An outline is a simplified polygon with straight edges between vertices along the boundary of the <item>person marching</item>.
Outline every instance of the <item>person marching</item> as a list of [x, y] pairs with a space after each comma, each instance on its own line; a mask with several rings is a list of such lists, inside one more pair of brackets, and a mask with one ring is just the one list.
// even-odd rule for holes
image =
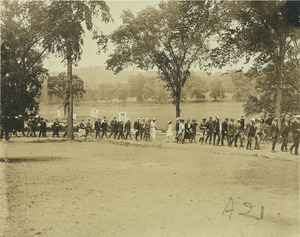
[[176, 119], [175, 129], [176, 135], [176, 139], [178, 136], [179, 129], [180, 123], [180, 119], [178, 116]]
[[84, 119], [81, 119], [81, 121], [79, 125], [78, 136], [80, 139], [85, 139], [86, 137], [86, 126], [84, 122]]
[[117, 139], [119, 140], [121, 136], [122, 139], [125, 139], [124, 134], [124, 125], [123, 121], [119, 121], [118, 124], [118, 130], [117, 130], [119, 134]]
[[190, 127], [190, 133], [191, 135], [190, 142], [194, 142], [193, 141], [196, 143], [196, 133], [197, 125], [198, 125], [196, 120], [193, 119], [191, 124]]
[[139, 136], [140, 126], [141, 126], [139, 120], [139, 118], [137, 118], [137, 119], [134, 123], [135, 137], [136, 141], [138, 137]]
[[113, 116], [113, 119], [110, 124], [111, 128], [112, 129], [110, 134], [109, 137], [110, 138], [114, 133], [114, 138], [115, 140], [118, 132], [118, 127], [119, 127], [118, 123], [115, 116], [114, 118]]
[[39, 120], [39, 115], [35, 115], [37, 116], [33, 117], [32, 122], [32, 128], [33, 136], [36, 137], [37, 137], [36, 132], [38, 125], [37, 127]]
[[102, 133], [101, 138], [105, 137], [104, 136], [104, 134], [107, 139], [108, 137], [107, 133], [108, 125], [108, 124], [106, 119], [105, 117], [101, 125]]
[[285, 120], [285, 121], [282, 125], [280, 134], [281, 134], [283, 140], [282, 141], [281, 150], [283, 153], [283, 151], [287, 152], [287, 147], [288, 141], [290, 130], [290, 124], [289, 120], [291, 120], [287, 117]]
[[100, 139], [101, 122], [101, 120], [99, 116], [98, 118], [95, 122], [94, 124], [95, 134], [95, 138], [96, 140], [99, 136]]
[[182, 141], [180, 142], [184, 143], [185, 129], [184, 119], [180, 118], [179, 117], [180, 121], [178, 131], [178, 136], [177, 134], [176, 139], [178, 144], [178, 141]]
[[235, 134], [235, 129], [234, 120], [235, 119], [231, 118], [229, 123], [227, 127], [228, 131], [227, 129], [228, 141], [228, 146], [231, 147], [235, 137], [234, 138]]
[[90, 136], [92, 136], [92, 132], [91, 134], [92, 128], [92, 124], [90, 120], [90, 118], [88, 118], [88, 120], [86, 124], [86, 138], [90, 133]]
[[237, 124], [235, 126], [235, 147], [237, 147], [237, 142], [239, 138], [240, 141], [240, 147], [243, 147], [243, 141], [245, 136], [243, 128], [241, 119], [239, 117], [237, 120]]
[[256, 123], [255, 126], [255, 145], [254, 149], [256, 149], [260, 150], [260, 144], [261, 140], [264, 135], [264, 133], [262, 124], [262, 120], [263, 119], [259, 118]]
[[252, 150], [252, 141], [255, 135], [255, 128], [254, 124], [255, 120], [256, 119], [252, 118], [251, 117], [249, 125], [248, 123], [246, 129], [247, 142], [246, 149], [248, 149]]
[[212, 117], [209, 117], [209, 122], [208, 120], [206, 124], [207, 132], [207, 136], [205, 140], [205, 145], [209, 139], [209, 144], [211, 144], [211, 142], [213, 134], [213, 124]]
[[222, 129], [221, 134], [222, 132], [221, 142], [222, 147], [224, 144], [224, 140], [225, 138], [228, 142], [228, 133], [227, 135], [228, 128], [228, 118], [226, 117], [224, 121], [222, 123]]
[[156, 120], [154, 117], [150, 122], [150, 130], [152, 142], [153, 141], [157, 140], [156, 139], [156, 135], [155, 137], [156, 133], [155, 135], [156, 125]]
[[277, 140], [279, 136], [278, 118], [274, 118], [272, 123], [270, 127], [270, 135], [272, 139], [272, 147], [271, 152], [275, 152], [275, 148], [277, 141]]
[[46, 134], [46, 125], [47, 127], [46, 122], [43, 118], [44, 117], [41, 117], [40, 128], [39, 137], [43, 136], [41, 137], [47, 137]]
[[60, 121], [59, 122], [58, 117], [56, 117], [54, 122], [53, 125], [53, 138], [55, 136], [59, 137], [59, 133]]
[[144, 134], [145, 130], [145, 125], [146, 123], [145, 118], [143, 118], [141, 123], [140, 126], [140, 131], [139, 129], [140, 136], [140, 140], [143, 140], [143, 135], [146, 135]]
[[203, 118], [202, 121], [199, 126], [200, 130], [200, 134], [199, 143], [200, 141], [202, 145], [204, 141], [204, 137], [206, 132], [207, 127], [206, 126], [206, 118]]
[[217, 142], [217, 146], [219, 145], [220, 141], [220, 125], [219, 118], [220, 117], [216, 116], [214, 121], [213, 122], [213, 127], [212, 125], [213, 131], [213, 145], [216, 145], [216, 137], [218, 137]]
[[132, 140], [131, 133], [130, 134], [131, 130], [131, 122], [129, 118], [128, 118], [124, 126], [125, 134], [126, 134], [125, 137], [126, 141], [129, 135], [130, 140]]
[[151, 126], [150, 121], [151, 123], [150, 119], [146, 119], [145, 124], [144, 131], [145, 135], [144, 136], [145, 141], [147, 141], [149, 138], [149, 141], [151, 141], [150, 130], [151, 130]]
[[168, 141], [170, 140], [168, 139], [173, 137], [173, 124], [171, 120], [169, 120], [168, 123], [168, 129], [166, 134], [167, 138], [167, 143]]
[[295, 121], [292, 122], [291, 127], [292, 134], [293, 144], [290, 148], [289, 150], [292, 155], [293, 153], [293, 149], [295, 148], [295, 153], [293, 154], [297, 155], [298, 155], [299, 140], [300, 132], [300, 115], [297, 115]]

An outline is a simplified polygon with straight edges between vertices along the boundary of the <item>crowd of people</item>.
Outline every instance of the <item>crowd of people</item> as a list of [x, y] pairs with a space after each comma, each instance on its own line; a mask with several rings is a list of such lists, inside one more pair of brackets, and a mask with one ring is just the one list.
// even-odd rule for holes
[[[282, 123], [280, 127], [278, 123], [278, 118], [269, 117], [265, 119], [259, 118], [255, 119], [251, 118], [247, 124], [243, 116], [236, 119], [225, 118], [222, 123], [217, 115], [214, 119], [210, 116], [207, 121], [204, 117], [199, 124], [195, 119], [191, 120], [187, 119], [186, 121], [180, 117], [176, 118], [175, 131], [172, 120], [168, 120], [167, 141], [171, 141], [185, 143], [185, 140], [196, 143], [197, 141], [201, 144], [208, 144], [224, 146], [226, 144], [231, 147], [246, 147], [246, 149], [255, 149], [260, 150], [260, 143], [263, 138], [272, 140], [271, 152], [275, 152], [276, 145], [281, 137], [281, 151], [288, 151], [288, 143], [291, 139], [293, 143], [289, 150], [293, 155], [293, 149], [295, 149], [294, 154], [298, 155], [300, 124], [300, 115], [291, 117], [284, 115], [281, 119]], [[116, 116], [109, 122], [104, 116], [102, 120], [99, 116], [93, 123], [90, 118], [85, 122], [83, 118], [79, 123], [74, 126], [78, 128], [78, 138], [85, 139], [89, 136], [95, 139], [111, 138], [116, 139], [128, 139], [132, 140], [133, 133], [135, 140], [156, 141], [156, 119], [137, 118], [132, 127], [131, 120], [128, 118], [123, 121], [117, 121]], [[64, 132], [63, 137], [67, 137], [67, 124], [60, 122], [57, 116], [55, 120], [50, 122], [42, 117], [38, 116], [30, 116], [26, 122], [20, 114], [11, 118], [7, 117], [2, 117], [0, 138], [8, 140], [10, 135], [15, 136], [20, 136], [20, 134], [27, 137], [47, 137], [47, 130], [52, 129], [52, 137], [59, 137], [60, 130]]]
[[[132, 140], [131, 133], [134, 128], [135, 139], [138, 140], [147, 140], [145, 141], [155, 140], [156, 120], [155, 118], [151, 119], [147, 119], [143, 118], [141, 122], [138, 117], [133, 126], [130, 119], [128, 118], [123, 121], [117, 121], [116, 116], [109, 122], [104, 115], [102, 120], [99, 116], [93, 123], [89, 117], [86, 122], [82, 118], [79, 124], [75, 124], [76, 131], [78, 128], [78, 137], [81, 139], [85, 139], [88, 137], [94, 137], [95, 139], [104, 138], [124, 139], [128, 139]], [[63, 137], [67, 137], [67, 124], [61, 122], [56, 116], [55, 120], [50, 122], [42, 117], [38, 116], [30, 116], [27, 121], [24, 121], [23, 117], [21, 115], [10, 118], [8, 117], [2, 119], [1, 134], [0, 138], [8, 140], [10, 135], [17, 137], [22, 135], [25, 137], [47, 137], [47, 130], [52, 129], [52, 137], [60, 137], [60, 132], [64, 131]]]
[[180, 117], [176, 119], [175, 131], [175, 135], [172, 134], [172, 121], [168, 121], [167, 142], [172, 137], [175, 142], [180, 142], [184, 143], [186, 139], [190, 142], [196, 142], [197, 126], [199, 129], [199, 142], [202, 144], [210, 144], [223, 146], [226, 142], [229, 147], [244, 147], [244, 142], [246, 145], [246, 149], [255, 149], [260, 150], [260, 143], [263, 138], [270, 138], [272, 141], [271, 152], [275, 152], [276, 145], [280, 138], [282, 138], [281, 151], [288, 151], [287, 145], [291, 137], [293, 143], [289, 150], [293, 155], [293, 149], [295, 148], [294, 154], [298, 155], [300, 127], [300, 115], [296, 115], [292, 119], [288, 116], [282, 117], [281, 129], [279, 129], [278, 118], [272, 118], [270, 115], [267, 119], [257, 118], [258, 119], [251, 118], [247, 125], [243, 116], [240, 118], [234, 119], [225, 118], [221, 124], [219, 117], [217, 116], [213, 119], [211, 116], [207, 121], [204, 117], [199, 124], [196, 120], [185, 120]]

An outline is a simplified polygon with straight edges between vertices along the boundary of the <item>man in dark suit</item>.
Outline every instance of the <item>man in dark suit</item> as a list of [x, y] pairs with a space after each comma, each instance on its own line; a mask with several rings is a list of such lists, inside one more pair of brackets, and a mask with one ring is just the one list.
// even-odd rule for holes
[[247, 142], [246, 149], [248, 149], [252, 150], [252, 143], [253, 139], [255, 136], [255, 119], [253, 118], [251, 118], [249, 124], [247, 124], [246, 129]]
[[118, 123], [115, 116], [114, 118], [113, 116], [113, 119], [110, 124], [111, 128], [111, 132], [109, 136], [109, 139], [112, 135], [113, 134], [114, 134], [114, 138], [115, 140], [118, 132]]
[[126, 136], [125, 134], [125, 138], [126, 140], [129, 136], [130, 140], [132, 140], [131, 135], [130, 131], [131, 133], [131, 123], [130, 119], [127, 119], [126, 123], [125, 121], [124, 129]]
[[59, 122], [58, 117], [56, 117], [54, 122], [53, 125], [53, 137], [56, 135], [58, 138], [59, 136], [60, 120]]
[[124, 134], [124, 125], [123, 121], [119, 121], [118, 124], [118, 130], [119, 136], [118, 134], [118, 139], [119, 141], [120, 137], [123, 139], [125, 139]]
[[237, 119], [237, 124], [235, 126], [235, 147], [237, 147], [237, 142], [239, 138], [240, 140], [240, 147], [243, 147], [243, 142], [245, 134], [244, 135], [244, 130], [242, 124], [242, 122], [240, 118]]
[[90, 118], [88, 118], [88, 120], [86, 124], [86, 138], [90, 133], [90, 136], [92, 136], [92, 132], [91, 134], [92, 130], [92, 124]]
[[235, 130], [234, 120], [235, 119], [231, 118], [229, 123], [227, 127], [228, 127], [227, 133], [228, 139], [228, 146], [232, 146], [233, 140], [234, 142]]
[[96, 140], [98, 136], [100, 138], [101, 123], [101, 121], [99, 117], [98, 118], [95, 122], [96, 123], [94, 123], [95, 135]]
[[228, 140], [228, 133], [227, 135], [228, 127], [228, 119], [226, 116], [225, 121], [222, 122], [222, 132], [221, 130], [222, 135], [221, 139], [221, 143], [222, 147], [224, 144], [224, 140], [226, 136], [226, 140]]
[[295, 121], [292, 122], [291, 127], [292, 134], [293, 144], [290, 148], [290, 150], [289, 148], [291, 155], [294, 147], [295, 149], [295, 155], [298, 155], [299, 140], [300, 128], [300, 115], [297, 115]]
[[272, 140], [272, 147], [271, 152], [275, 152], [275, 148], [277, 141], [277, 140], [279, 136], [278, 118], [274, 118], [272, 123], [270, 127], [270, 136]]
[[105, 134], [106, 139], [107, 137], [108, 139], [107, 132], [108, 126], [107, 121], [108, 120], [104, 119], [101, 125], [102, 131], [101, 139], [102, 138], [103, 138]]
[[243, 114], [240, 119], [241, 127], [241, 129], [244, 133], [245, 129], [245, 120]]
[[219, 118], [220, 117], [216, 116], [214, 121], [213, 122], [212, 128], [213, 130], [213, 145], [216, 145], [216, 136], [218, 137], [217, 144], [218, 145], [219, 145], [220, 139], [220, 125]]
[[39, 137], [42, 137], [40, 136], [45, 137], [46, 137], [46, 125], [47, 127], [46, 122], [43, 118], [43, 117], [39, 120], [41, 120], [40, 123], [40, 128]]
[[140, 140], [143, 140], [143, 135], [146, 135], [144, 134], [145, 132], [145, 127], [146, 123], [145, 118], [143, 118], [141, 123], [140, 126], [140, 131], [139, 129], [140, 136]]
[[206, 124], [207, 130], [207, 136], [205, 142], [206, 144], [209, 139], [209, 144], [211, 144], [211, 142], [213, 134], [213, 124], [212, 117], [209, 117], [209, 119]]
[[190, 142], [193, 142], [193, 140], [196, 144], [196, 133], [197, 125], [198, 125], [196, 120], [193, 119], [191, 125], [190, 124], [191, 128], [190, 126], [191, 137]]
[[18, 131], [22, 133], [23, 137], [25, 137], [24, 121], [23, 117], [21, 116], [23, 115], [19, 115], [18, 118]]
[[134, 123], [135, 137], [136, 141], [139, 135], [140, 127], [140, 125], [139, 118], [137, 118], [137, 119]]
[[285, 122], [282, 123], [281, 130], [282, 141], [281, 150], [282, 152], [285, 151], [287, 152], [287, 148], [288, 140], [290, 129], [290, 125], [289, 118], [285, 118]]

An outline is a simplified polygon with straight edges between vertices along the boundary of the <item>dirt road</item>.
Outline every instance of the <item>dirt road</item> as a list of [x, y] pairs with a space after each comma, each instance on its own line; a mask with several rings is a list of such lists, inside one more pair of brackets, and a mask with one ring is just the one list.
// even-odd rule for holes
[[165, 136], [158, 136], [158, 140], [154, 142], [99, 141], [73, 142], [24, 138], [13, 139], [9, 142], [1, 142], [1, 159], [0, 166], [6, 187], [1, 189], [2, 207], [7, 206], [8, 216], [2, 215], [2, 232], [4, 236], [81, 236], [227, 236], [298, 236], [299, 229], [299, 157], [280, 152], [270, 153], [270, 144], [263, 142], [261, 151], [224, 147], [214, 147], [210, 145], [165, 143]]

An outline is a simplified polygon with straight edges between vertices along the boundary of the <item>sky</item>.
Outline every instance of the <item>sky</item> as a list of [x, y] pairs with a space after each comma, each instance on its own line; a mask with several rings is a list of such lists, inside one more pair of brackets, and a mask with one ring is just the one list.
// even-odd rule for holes
[[[105, 24], [106, 23], [101, 22], [100, 17], [94, 19], [94, 25], [100, 29], [106, 34], [111, 33], [115, 29], [122, 24], [121, 15], [124, 9], [130, 9], [134, 13], [138, 12], [150, 5], [152, 6], [159, 3], [159, 1], [150, 1], [152, 0], [144, 1], [145, 0], [137, 1], [116, 1], [110, 0], [105, 2], [110, 8], [110, 12], [114, 22], [109, 23]], [[95, 66], [104, 66], [110, 52], [112, 52], [113, 46], [110, 42], [108, 45], [108, 51], [99, 55], [97, 53], [97, 48], [96, 41], [92, 39], [92, 35], [90, 32], [86, 31], [84, 38], [84, 42], [83, 51], [82, 57], [78, 64], [78, 67]], [[66, 70], [66, 64], [62, 63], [62, 59], [51, 54], [44, 62], [44, 66], [51, 72], [58, 72]]]
[[[105, 2], [110, 8], [110, 13], [114, 21], [106, 24], [100, 21], [100, 17], [94, 19], [94, 25], [98, 28], [102, 30], [105, 34], [109, 34], [118, 27], [122, 24], [121, 15], [124, 9], [130, 9], [133, 13], [137, 13], [148, 6], [155, 6], [160, 2], [155, 0], [150, 0], [130, 1], [126, 0], [122, 1], [109, 0]], [[86, 31], [84, 38], [83, 53], [81, 59], [76, 67], [99, 66], [104, 66], [109, 54], [112, 52], [113, 47], [112, 43], [108, 43], [108, 49], [106, 53], [97, 54], [97, 47], [96, 42], [92, 38], [92, 33]], [[62, 59], [53, 55], [47, 57], [44, 62], [44, 66], [51, 72], [59, 72], [66, 71], [66, 65], [62, 61]], [[228, 67], [221, 70], [219, 69], [215, 69], [211, 72], [219, 71], [224, 72], [228, 70], [238, 69], [244, 67], [245, 72], [251, 65], [244, 65], [242, 62], [232, 68]]]

